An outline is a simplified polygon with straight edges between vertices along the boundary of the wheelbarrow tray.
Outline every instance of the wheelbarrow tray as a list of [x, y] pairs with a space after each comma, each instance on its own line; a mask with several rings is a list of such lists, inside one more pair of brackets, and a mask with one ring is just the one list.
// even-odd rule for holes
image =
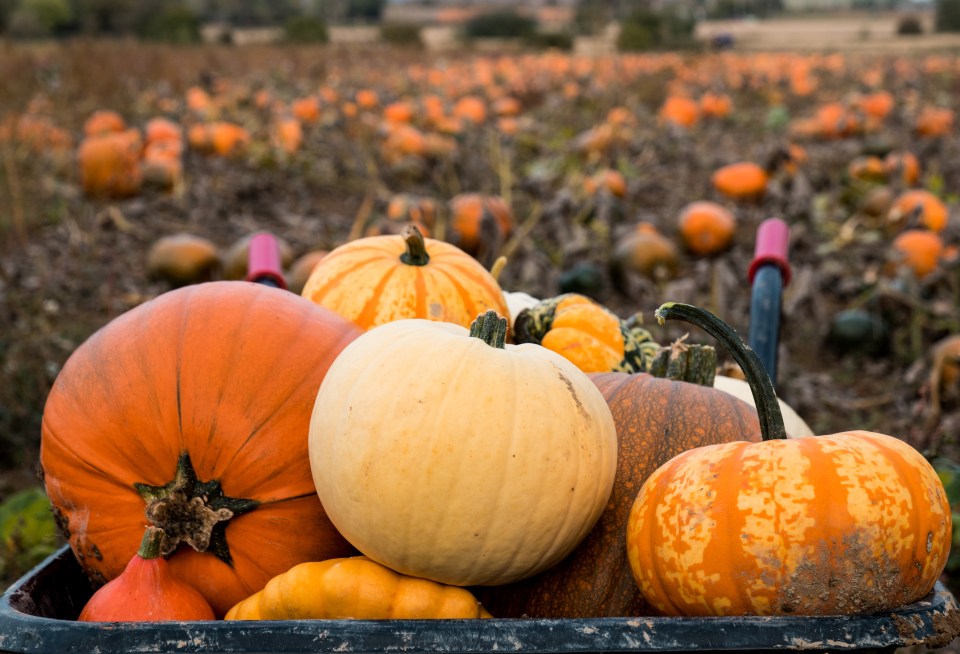
[[0, 603], [0, 652], [23, 654], [83, 653], [88, 654], [192, 652], [277, 653], [329, 652], [378, 654], [428, 652], [471, 653], [509, 652], [566, 653], [594, 652], [851, 651], [891, 652], [898, 647], [916, 645], [943, 646], [960, 632], [960, 613], [954, 596], [940, 583], [923, 601], [889, 612], [865, 616], [795, 617], [718, 617], [708, 618], [640, 617], [575, 619], [395, 620], [336, 620], [220, 621], [136, 623], [82, 623], [74, 621], [93, 590], [68, 546], [50, 556], [5, 592]]

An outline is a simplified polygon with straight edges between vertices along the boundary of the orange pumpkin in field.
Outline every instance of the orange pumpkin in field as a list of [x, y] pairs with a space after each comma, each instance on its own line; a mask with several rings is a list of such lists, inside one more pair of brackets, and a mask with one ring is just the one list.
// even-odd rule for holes
[[934, 194], [924, 189], [913, 189], [903, 193], [895, 199], [888, 215], [888, 224], [894, 229], [905, 226], [911, 217], [915, 217], [921, 226], [936, 232], [943, 230], [947, 224], [949, 213], [945, 204]]
[[725, 196], [735, 200], [752, 200], [762, 198], [765, 193], [769, 175], [766, 170], [758, 164], [751, 162], [740, 162], [724, 166], [715, 171], [711, 178], [711, 182], [715, 189]]
[[139, 192], [143, 179], [141, 163], [142, 142], [139, 133], [135, 129], [122, 132], [114, 132], [86, 138], [79, 145], [78, 156], [82, 188], [87, 195], [101, 197], [129, 197]]
[[273, 139], [275, 143], [280, 149], [288, 154], [292, 154], [300, 150], [304, 139], [303, 129], [300, 120], [293, 116], [281, 116], [275, 120], [273, 127]]
[[923, 229], [908, 229], [897, 236], [892, 243], [895, 263], [908, 267], [919, 278], [925, 277], [934, 271], [938, 266], [944, 250], [944, 245], [942, 239], [937, 233]]
[[459, 118], [467, 120], [474, 124], [481, 124], [486, 121], [487, 113], [486, 105], [483, 100], [476, 96], [464, 96], [458, 100], [453, 109], [453, 116]]
[[860, 155], [851, 160], [847, 167], [847, 172], [852, 178], [863, 181], [882, 181], [886, 179], [887, 175], [887, 169], [882, 158], [872, 155]]
[[613, 267], [620, 275], [629, 270], [650, 278], [672, 278], [676, 272], [679, 261], [677, 248], [674, 242], [659, 232], [653, 224], [642, 222], [616, 243], [612, 256]]
[[626, 181], [622, 173], [616, 170], [610, 169], [603, 169], [587, 178], [584, 182], [584, 189], [588, 195], [593, 196], [603, 190], [618, 198], [624, 198], [627, 192]]
[[293, 116], [303, 123], [308, 124], [316, 123], [320, 117], [320, 104], [317, 96], [307, 96], [293, 100], [291, 103], [290, 110]]
[[705, 201], [691, 202], [683, 208], [678, 218], [678, 225], [681, 236], [686, 247], [692, 252], [699, 255], [707, 255], [719, 252], [726, 248], [730, 245], [736, 229], [736, 220], [732, 213], [716, 203]]
[[891, 152], [886, 155], [883, 160], [883, 166], [888, 177], [899, 177], [903, 183], [909, 186], [915, 184], [919, 181], [920, 173], [919, 161], [915, 155], [907, 151], [901, 152]]
[[475, 254], [485, 245], [484, 240], [485, 235], [493, 236], [495, 240], [506, 239], [513, 231], [513, 212], [500, 196], [471, 193], [461, 193], [450, 200], [450, 221], [451, 241], [468, 253]]
[[233, 123], [219, 121], [209, 124], [213, 152], [221, 156], [229, 156], [242, 153], [250, 142], [251, 137], [248, 131], [241, 126]]
[[336, 355], [361, 332], [338, 316], [288, 292], [246, 282], [208, 282], [168, 292], [116, 318], [76, 349], [58, 375], [44, 407], [40, 458], [46, 489], [73, 551], [90, 577], [101, 583], [117, 577], [138, 548], [146, 522], [165, 530], [161, 550], [174, 573], [200, 590], [219, 616], [273, 577], [302, 562], [352, 554], [354, 550], [331, 525], [314, 489], [305, 439], [317, 390]]
[[669, 96], [659, 110], [659, 117], [662, 122], [688, 128], [694, 126], [698, 121], [700, 117], [700, 108], [695, 100], [682, 96]]
[[422, 224], [429, 228], [433, 228], [436, 218], [437, 207], [435, 202], [432, 198], [422, 197], [407, 193], [401, 193], [391, 197], [386, 208], [387, 219], [393, 221], [409, 221]]
[[925, 137], [937, 137], [949, 135], [953, 130], [955, 115], [954, 111], [948, 108], [944, 108], [931, 106], [925, 106], [920, 112], [916, 119], [914, 128], [917, 135]]
[[721, 118], [726, 118], [730, 113], [732, 109], [732, 100], [728, 95], [720, 93], [706, 92], [699, 98], [699, 108], [700, 114], [706, 117]]
[[161, 117], [157, 117], [149, 119], [145, 126], [145, 140], [148, 145], [163, 141], [176, 141], [178, 142], [183, 140], [183, 131], [178, 124], [168, 119]]
[[124, 132], [127, 128], [126, 122], [117, 112], [110, 110], [97, 110], [87, 118], [84, 124], [84, 132], [85, 136], [97, 136], [111, 133]]
[[395, 320], [415, 318], [454, 323], [467, 327], [481, 314], [492, 309], [502, 316], [510, 315], [498, 282], [471, 256], [449, 243], [422, 237], [416, 227], [408, 224], [400, 235], [371, 236], [354, 240], [335, 248], [316, 265], [302, 290], [302, 296], [334, 311], [365, 330]]

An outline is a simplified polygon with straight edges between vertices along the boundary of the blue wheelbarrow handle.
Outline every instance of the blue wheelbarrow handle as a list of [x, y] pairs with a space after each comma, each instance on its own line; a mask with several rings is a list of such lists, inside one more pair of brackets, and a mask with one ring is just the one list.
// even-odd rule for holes
[[788, 260], [789, 228], [782, 219], [771, 218], [762, 222], [758, 229], [754, 256], [749, 269], [748, 276], [752, 287], [748, 344], [757, 354], [775, 385], [777, 380], [777, 354], [779, 338], [783, 288], [789, 283], [791, 272]]

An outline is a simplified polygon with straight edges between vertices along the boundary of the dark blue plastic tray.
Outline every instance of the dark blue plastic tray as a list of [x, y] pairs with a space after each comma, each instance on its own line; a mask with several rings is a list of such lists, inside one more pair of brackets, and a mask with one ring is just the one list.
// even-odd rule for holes
[[85, 653], [89, 654], [193, 652], [278, 653], [336, 652], [377, 654], [427, 652], [474, 653], [511, 652], [523, 653], [800, 651], [815, 652], [891, 652], [899, 647], [916, 645], [943, 646], [960, 634], [960, 613], [954, 596], [940, 583], [925, 600], [884, 614], [847, 617], [613, 618], [577, 619], [395, 620], [353, 620], [131, 623], [81, 623], [74, 621], [93, 590], [70, 550], [64, 547], [7, 590], [0, 601], [0, 651], [21, 654]]

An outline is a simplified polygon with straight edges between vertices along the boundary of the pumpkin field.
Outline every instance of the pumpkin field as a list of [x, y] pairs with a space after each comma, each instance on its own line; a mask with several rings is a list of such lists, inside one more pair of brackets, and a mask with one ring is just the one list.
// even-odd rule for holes
[[[746, 339], [751, 323], [751, 266], [760, 225], [779, 217], [790, 232], [777, 346], [776, 394], [809, 433], [878, 432], [910, 446], [937, 471], [955, 520], [960, 514], [960, 160], [960, 60], [953, 52], [888, 54], [707, 51], [579, 56], [563, 51], [429, 53], [389, 46], [189, 46], [77, 40], [53, 44], [0, 44], [0, 502], [32, 492], [29, 526], [0, 510], [3, 588], [68, 540], [52, 528], [47, 495], [55, 502], [59, 524], [77, 532], [69, 480], [80, 473], [68, 454], [103, 424], [127, 426], [132, 444], [116, 460], [133, 461], [152, 419], [169, 422], [171, 415], [122, 407], [170, 399], [152, 376], [171, 355], [171, 334], [198, 334], [183, 350], [199, 358], [232, 346], [264, 367], [242, 415], [220, 414], [235, 430], [256, 430], [255, 413], [284, 393], [312, 404], [326, 367], [341, 385], [319, 395], [330, 422], [310, 429], [362, 429], [381, 406], [394, 410], [377, 419], [413, 433], [424, 424], [392, 399], [396, 388], [420, 390], [425, 398], [459, 389], [461, 405], [438, 404], [451, 419], [500, 426], [501, 405], [491, 405], [501, 368], [445, 367], [428, 345], [454, 338], [443, 330], [391, 325], [396, 342], [331, 363], [347, 342], [416, 304], [421, 317], [468, 326], [486, 309], [521, 317], [504, 329], [491, 321], [474, 329], [489, 344], [530, 341], [556, 351], [594, 380], [577, 411], [540, 412], [527, 430], [548, 426], [538, 447], [574, 447], [550, 439], [606, 398], [618, 429], [663, 431], [680, 451], [701, 445], [693, 433], [734, 430], [726, 440], [761, 438], [752, 408], [725, 409], [709, 394], [670, 397], [619, 376], [649, 370], [658, 352], [699, 352], [691, 343], [715, 346], [706, 376], [743, 377], [729, 342], [719, 342], [698, 326], [654, 316], [665, 301], [694, 305], [712, 312]], [[317, 472], [317, 460], [346, 446], [332, 440], [314, 448], [312, 431], [310, 457], [270, 453], [279, 469], [302, 469], [310, 463], [327, 512], [353, 546], [378, 561], [402, 558], [405, 572], [460, 586], [512, 583], [553, 566], [554, 600], [585, 564], [583, 551], [563, 559], [585, 537], [591, 561], [608, 555], [608, 545], [573, 524], [556, 551], [518, 554], [487, 575], [465, 573], [462, 553], [392, 552], [367, 533], [428, 493], [415, 488], [379, 513], [336, 490], [364, 484], [360, 471]], [[311, 336], [256, 316], [277, 301], [273, 290], [248, 298], [218, 296], [218, 282], [246, 278], [251, 237], [265, 231], [276, 239], [284, 287], [343, 316]], [[623, 523], [640, 486], [617, 487], [608, 450], [568, 502], [593, 525], [611, 488]], [[365, 264], [375, 238], [378, 246], [409, 266], [446, 266], [432, 300], [404, 300], [403, 275]], [[139, 522], [113, 550], [73, 540], [94, 579], [105, 581], [121, 571], [143, 534]], [[351, 547], [322, 523], [306, 530], [324, 544], [290, 553], [279, 565], [350, 554]], [[240, 611], [249, 579], [211, 577], [221, 588], [200, 587], [217, 615]], [[531, 371], [507, 410], [567, 394]], [[118, 501], [117, 514], [165, 510], [156, 497], [168, 479], [140, 479], [133, 508]], [[520, 600], [531, 587], [508, 599], [487, 588], [475, 594], [492, 615], [535, 613]], [[624, 572], [612, 612], [651, 610], [630, 597], [637, 592], [623, 552], [614, 571]], [[257, 556], [213, 527], [202, 536], [225, 562]], [[952, 551], [940, 580], [960, 592], [960, 535], [954, 530]], [[575, 598], [536, 606], [548, 617], [568, 617], [586, 609]], [[176, 478], [201, 481], [206, 457], [180, 458]], [[408, 471], [399, 457], [380, 473], [386, 497]], [[220, 509], [233, 516], [251, 509], [230, 491], [225, 474]], [[211, 386], [236, 373], [229, 362], [195, 373]], [[544, 500], [527, 518], [544, 530], [559, 520]], [[499, 473], [499, 484], [517, 494], [543, 483]], [[783, 610], [829, 613], [838, 606], [799, 599]], [[866, 590], [850, 602], [863, 611], [885, 607]], [[868, 550], [834, 552], [869, 570]], [[889, 464], [857, 453], [868, 477]], [[121, 465], [102, 452], [87, 453], [103, 469]], [[202, 567], [196, 556], [173, 566], [190, 574]], [[312, 307], [297, 301], [297, 320], [315, 320]], [[168, 556], [179, 544], [155, 541], [151, 547]], [[659, 597], [651, 605], [666, 613], [677, 599]], [[184, 307], [192, 307], [190, 327], [177, 327]], [[451, 507], [473, 502], [449, 490]], [[51, 392], [61, 373], [76, 381]], [[275, 492], [306, 493], [292, 484]]]

